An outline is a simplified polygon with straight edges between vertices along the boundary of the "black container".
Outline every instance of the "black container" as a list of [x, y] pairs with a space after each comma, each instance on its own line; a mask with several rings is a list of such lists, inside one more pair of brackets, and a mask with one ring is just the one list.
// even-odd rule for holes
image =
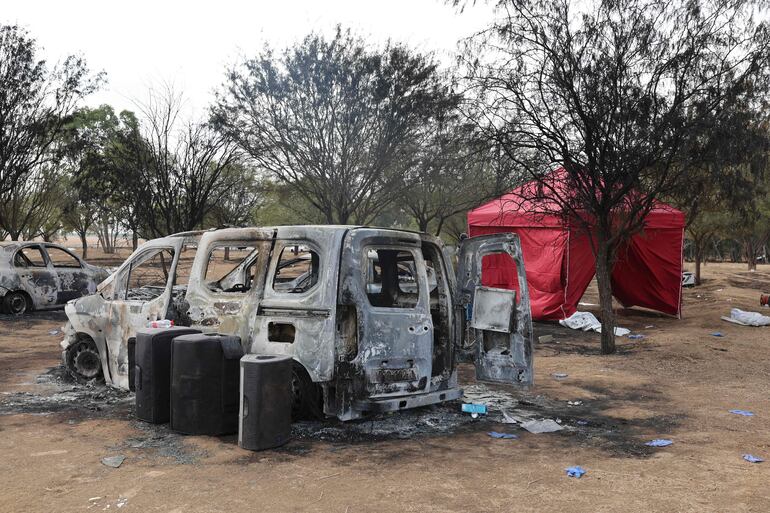
[[128, 360], [128, 374], [129, 390], [134, 393], [135, 389], [135, 356], [136, 336], [131, 337], [127, 340]]
[[239, 446], [245, 449], [257, 451], [277, 447], [286, 443], [290, 437], [292, 402], [291, 382], [292, 378], [292, 358], [287, 356], [255, 355], [251, 354], [243, 357], [240, 361], [240, 408], [238, 438]]
[[238, 429], [239, 389], [239, 361], [243, 353], [239, 337], [230, 335], [212, 334], [195, 334], [176, 337], [172, 344], [171, 373], [171, 412], [170, 427], [174, 430], [185, 434], [202, 435], [219, 435], [235, 433]]
[[[152, 328], [137, 330], [134, 344], [129, 346], [129, 383], [134, 385], [135, 391], [136, 417], [141, 420], [156, 424], [169, 422], [170, 402], [171, 348], [173, 337], [201, 332], [199, 330], [185, 327], [172, 327], [170, 328]], [[135, 362], [131, 373], [131, 360]]]

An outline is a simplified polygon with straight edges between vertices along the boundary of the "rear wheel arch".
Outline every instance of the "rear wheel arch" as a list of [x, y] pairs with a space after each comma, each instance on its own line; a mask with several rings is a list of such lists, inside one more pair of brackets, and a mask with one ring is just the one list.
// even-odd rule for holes
[[301, 362], [294, 360], [292, 362], [292, 380], [291, 384], [292, 398], [292, 417], [296, 420], [322, 420], [324, 417], [323, 408], [324, 390], [320, 385], [312, 381], [310, 374]]

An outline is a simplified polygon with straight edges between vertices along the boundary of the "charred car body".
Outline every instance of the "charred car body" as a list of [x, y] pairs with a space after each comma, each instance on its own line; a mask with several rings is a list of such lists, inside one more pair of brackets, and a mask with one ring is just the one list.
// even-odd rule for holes
[[50, 309], [63, 306], [67, 301], [94, 293], [98, 284], [108, 276], [108, 271], [87, 263], [63, 247], [50, 243], [5, 241], [0, 243], [0, 306], [5, 313], [22, 314], [28, 311]]
[[[391, 411], [456, 399], [462, 395], [457, 383], [456, 363], [466, 332], [477, 340], [473, 354], [478, 379], [527, 385], [532, 383], [532, 329], [524, 268], [517, 236], [508, 233], [466, 239], [460, 246], [457, 279], [440, 239], [426, 234], [389, 229], [343, 226], [287, 226], [273, 228], [233, 228], [174, 235], [145, 243], [109, 278], [99, 285], [98, 293], [69, 303], [65, 309], [70, 321], [62, 343], [64, 360], [71, 371], [87, 379], [102, 373], [108, 385], [129, 389], [132, 365], [129, 342], [136, 330], [157, 319], [172, 319], [177, 324], [239, 336], [247, 353], [291, 355], [295, 363], [293, 386], [296, 410], [305, 415], [330, 415], [346, 421], [370, 412]], [[480, 286], [482, 257], [495, 253], [508, 254], [515, 262], [519, 279], [519, 293]]]

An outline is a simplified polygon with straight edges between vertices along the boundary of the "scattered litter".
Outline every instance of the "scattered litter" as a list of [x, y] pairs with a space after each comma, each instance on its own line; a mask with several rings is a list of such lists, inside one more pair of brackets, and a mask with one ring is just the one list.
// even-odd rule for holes
[[543, 335], [539, 337], [538, 338], [538, 342], [543, 343], [551, 342], [555, 339], [554, 338], [553, 336], [549, 334], [550, 335]]
[[520, 425], [531, 433], [537, 434], [554, 432], [562, 430], [564, 428], [552, 419], [545, 419], [541, 420], [532, 420], [524, 422]]
[[754, 413], [750, 411], [737, 409], [732, 409], [728, 411], [733, 414], [745, 416], [754, 416]]
[[117, 508], [121, 508], [127, 504], [128, 500], [127, 498], [122, 497], [118, 499], [118, 500], [116, 503]]
[[490, 437], [498, 439], [518, 439], [518, 436], [514, 434], [492, 431], [487, 433]]
[[57, 335], [63, 332], [57, 329], [53, 329], [53, 330], [48, 331], [48, 335], [53, 336]]
[[651, 329], [656, 327], [653, 325], [647, 325], [643, 328], [647, 329]]
[[720, 332], [714, 332], [709, 334], [712, 336], [715, 337], [724, 337], [724, 335]]
[[576, 424], [583, 426], [588, 425], [588, 421], [586, 420], [581, 419], [576, 421]]
[[568, 406], [579, 406], [583, 404], [583, 402], [578, 400], [574, 401], [567, 401]]
[[653, 447], [665, 447], [670, 446], [673, 442], [672, 440], [666, 439], [654, 439], [650, 441], [645, 443], [645, 445]]
[[635, 340], [644, 339], [645, 337], [645, 335], [641, 334], [632, 334], [627, 336], [628, 339]]
[[743, 459], [751, 463], [760, 463], [764, 461], [764, 459], [750, 454], [743, 454]]
[[579, 466], [573, 466], [566, 469], [565, 468], [567, 476], [577, 478], [581, 478], [585, 473], [586, 475], [586, 470]]
[[505, 411], [502, 411], [503, 418], [502, 423], [507, 424], [515, 424], [519, 423], [519, 421]]
[[[591, 312], [576, 312], [567, 318], [559, 321], [560, 325], [573, 329], [579, 329], [585, 331], [594, 331], [601, 334], [601, 323]], [[630, 333], [629, 329], [619, 327], [615, 327], [614, 331], [616, 336], [624, 336]]]
[[91, 497], [93, 498], [89, 498], [88, 501], [96, 501], [101, 499], [103, 497]]
[[568, 377], [568, 374], [564, 373], [554, 373], [553, 376], [556, 379], [564, 379]]
[[756, 312], [743, 311], [736, 308], [731, 309], [730, 317], [722, 316], [721, 319], [726, 321], [745, 326], [770, 326], [770, 316], [766, 316]]
[[486, 405], [482, 404], [468, 403], [463, 403], [461, 409], [461, 411], [465, 413], [470, 413], [472, 418], [478, 418], [479, 415], [487, 415], [487, 409]]
[[125, 459], [125, 456], [121, 455], [117, 455], [115, 456], [105, 457], [101, 459], [102, 464], [113, 468], [117, 468], [121, 466]]

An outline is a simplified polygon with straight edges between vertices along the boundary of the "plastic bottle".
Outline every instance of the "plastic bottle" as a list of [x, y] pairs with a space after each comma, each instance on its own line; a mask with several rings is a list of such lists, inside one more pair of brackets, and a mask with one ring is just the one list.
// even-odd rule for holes
[[155, 321], [150, 321], [147, 326], [149, 328], [169, 328], [175, 325], [173, 320], [157, 320]]

